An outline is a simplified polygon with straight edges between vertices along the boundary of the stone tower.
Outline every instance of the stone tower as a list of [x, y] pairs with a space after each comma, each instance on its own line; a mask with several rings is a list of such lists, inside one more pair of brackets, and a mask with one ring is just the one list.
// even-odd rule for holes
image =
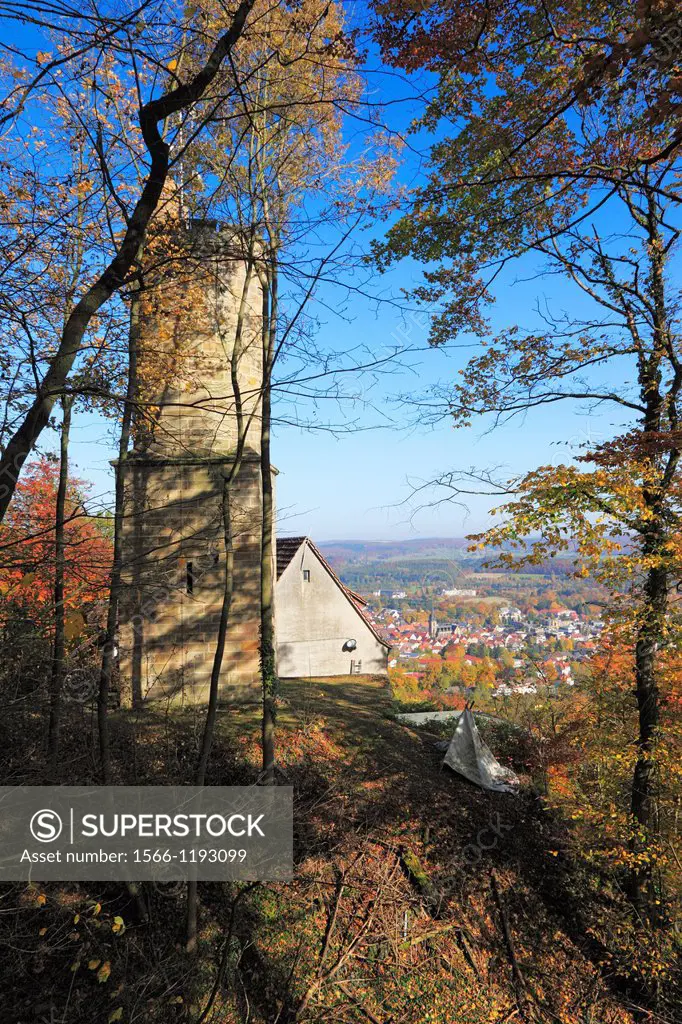
[[231, 698], [247, 696], [259, 686], [260, 542], [262, 504], [260, 478], [260, 390], [262, 378], [262, 296], [256, 272], [248, 279], [240, 235], [213, 222], [203, 221], [169, 234], [163, 245], [148, 245], [144, 262], [151, 265], [131, 323], [138, 336], [137, 395], [134, 447], [124, 466], [125, 506], [120, 642], [121, 693], [135, 704], [147, 698], [170, 697], [202, 703], [207, 697], [223, 596], [225, 565], [222, 494], [239, 445], [239, 419], [244, 441], [241, 468], [231, 490], [234, 567], [234, 589], [220, 689]]

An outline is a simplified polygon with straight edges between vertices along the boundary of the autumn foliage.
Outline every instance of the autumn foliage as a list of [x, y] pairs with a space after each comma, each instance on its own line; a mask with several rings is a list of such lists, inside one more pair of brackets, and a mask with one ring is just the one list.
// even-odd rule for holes
[[[5, 629], [18, 620], [29, 620], [48, 633], [51, 629], [55, 567], [55, 510], [59, 469], [58, 463], [42, 457], [23, 474], [9, 515], [0, 532], [2, 558], [0, 568], [0, 623]], [[87, 489], [81, 480], [71, 480], [68, 491], [65, 525], [66, 553], [65, 576], [65, 603], [67, 636], [75, 637], [85, 625], [88, 614], [106, 595], [110, 570], [111, 546], [106, 519], [100, 519], [89, 514], [86, 505]]]

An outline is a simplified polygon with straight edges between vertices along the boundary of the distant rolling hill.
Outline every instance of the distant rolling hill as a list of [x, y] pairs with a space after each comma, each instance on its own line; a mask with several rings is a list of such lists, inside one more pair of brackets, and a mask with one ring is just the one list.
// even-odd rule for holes
[[318, 545], [327, 558], [349, 562], [380, 561], [415, 558], [430, 559], [453, 559], [460, 560], [467, 557], [467, 548], [470, 542], [463, 538], [419, 538], [399, 541], [332, 541], [324, 542]]
[[484, 562], [481, 552], [473, 553], [467, 551], [469, 541], [463, 538], [422, 538], [398, 541], [329, 541], [318, 546], [347, 585], [359, 590], [378, 589], [393, 590], [417, 584], [444, 589], [475, 586], [468, 575]]
[[[477, 572], [483, 570], [485, 561], [493, 557], [494, 551], [468, 551], [469, 543], [465, 538], [420, 538], [396, 541], [328, 541], [317, 545], [346, 584], [352, 588], [364, 592], [375, 589], [392, 590], [417, 585], [438, 590], [476, 588], [484, 581], [475, 579]], [[545, 565], [534, 567], [530, 570], [537, 574], [549, 573], [556, 576], [564, 576], [572, 571], [571, 559], [549, 559]]]

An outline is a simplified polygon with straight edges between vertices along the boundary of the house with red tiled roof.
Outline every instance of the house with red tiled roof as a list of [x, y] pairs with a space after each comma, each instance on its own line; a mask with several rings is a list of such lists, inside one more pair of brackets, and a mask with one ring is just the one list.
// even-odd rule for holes
[[282, 678], [371, 674], [387, 675], [388, 650], [392, 646], [369, 618], [364, 599], [345, 586], [309, 537], [277, 538], [277, 579], [275, 591], [275, 620], [278, 675]]

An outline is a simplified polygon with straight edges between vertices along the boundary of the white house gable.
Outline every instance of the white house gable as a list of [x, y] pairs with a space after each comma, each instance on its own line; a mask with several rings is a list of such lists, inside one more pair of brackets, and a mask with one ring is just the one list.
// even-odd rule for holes
[[306, 677], [357, 674], [386, 674], [389, 645], [377, 634], [360, 609], [360, 600], [346, 589], [309, 538], [278, 538], [278, 579], [276, 587], [276, 625], [278, 674], [282, 677]]

